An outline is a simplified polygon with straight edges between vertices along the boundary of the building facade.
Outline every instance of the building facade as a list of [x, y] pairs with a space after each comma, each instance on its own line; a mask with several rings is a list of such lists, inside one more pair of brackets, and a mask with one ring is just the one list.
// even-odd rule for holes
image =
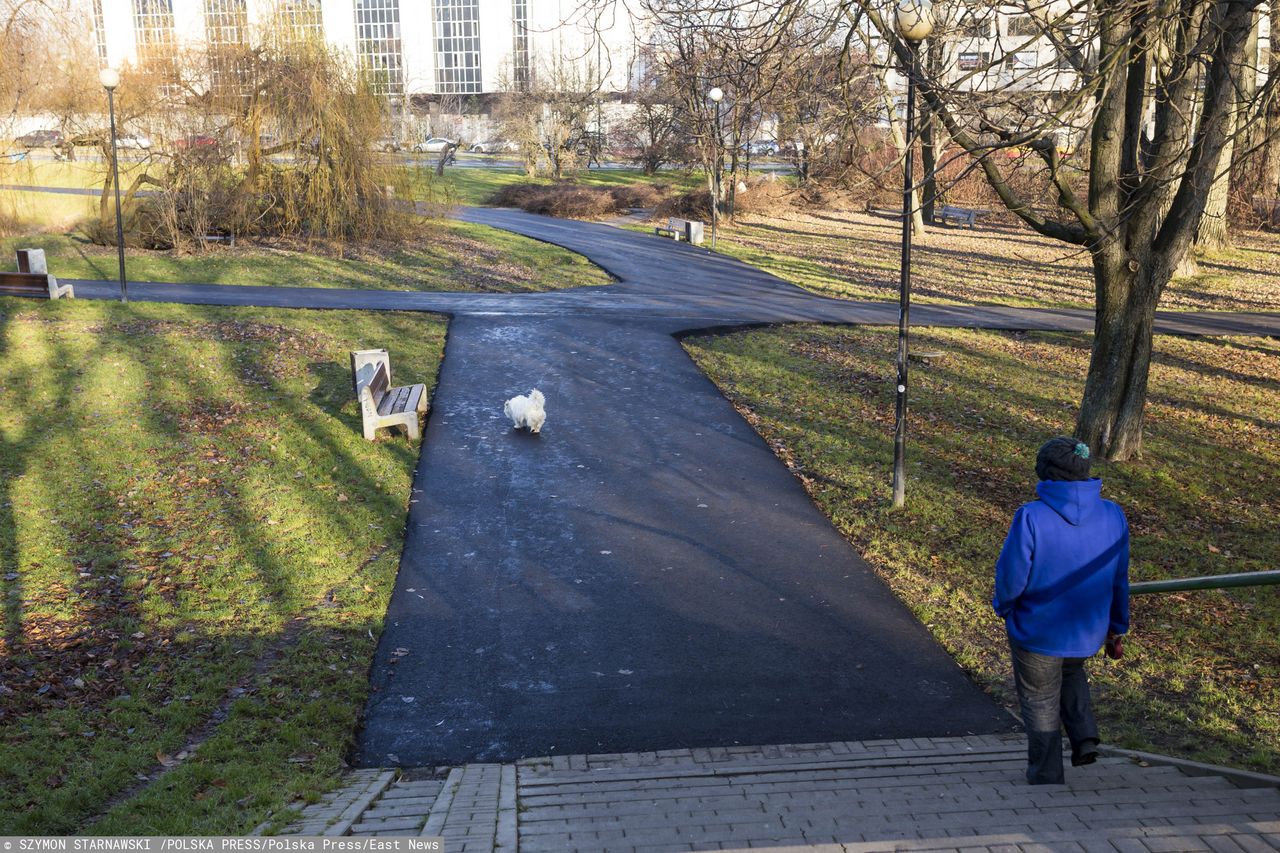
[[223, 45], [249, 41], [254, 30], [276, 21], [313, 33], [354, 57], [391, 96], [464, 96], [488, 94], [527, 84], [552, 62], [588, 78], [606, 93], [627, 90], [638, 38], [634, 19], [625, 14], [597, 21], [583, 11], [576, 0], [84, 0], [92, 21], [100, 63], [113, 66], [143, 63], [173, 49], [203, 45]]

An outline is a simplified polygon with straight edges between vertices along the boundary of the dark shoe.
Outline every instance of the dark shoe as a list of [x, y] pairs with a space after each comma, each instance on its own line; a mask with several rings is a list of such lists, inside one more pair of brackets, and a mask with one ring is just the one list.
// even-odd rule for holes
[[1079, 748], [1073, 751], [1071, 762], [1073, 767], [1086, 766], [1096, 762], [1099, 756], [1098, 745], [1099, 742], [1095, 740], [1086, 740], [1080, 744]]

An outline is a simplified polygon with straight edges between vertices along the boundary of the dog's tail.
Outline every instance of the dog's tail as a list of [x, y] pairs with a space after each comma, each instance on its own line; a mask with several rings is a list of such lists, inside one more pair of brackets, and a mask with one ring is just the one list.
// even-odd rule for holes
[[542, 407], [545, 402], [545, 396], [537, 389], [532, 389], [528, 395], [531, 401], [537, 406]]

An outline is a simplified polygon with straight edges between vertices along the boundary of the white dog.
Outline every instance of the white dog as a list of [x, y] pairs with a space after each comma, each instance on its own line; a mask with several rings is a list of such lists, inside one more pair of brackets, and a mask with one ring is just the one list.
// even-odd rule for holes
[[515, 428], [528, 428], [530, 432], [535, 434], [539, 433], [546, 419], [544, 395], [538, 389], [532, 389], [527, 396], [522, 395], [514, 397], [506, 401], [504, 405], [504, 415], [512, 420]]

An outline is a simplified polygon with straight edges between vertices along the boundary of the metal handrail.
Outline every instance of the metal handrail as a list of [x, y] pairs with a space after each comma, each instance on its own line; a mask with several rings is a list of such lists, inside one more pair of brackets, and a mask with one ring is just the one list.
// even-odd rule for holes
[[1160, 592], [1230, 588], [1249, 586], [1280, 584], [1280, 570], [1263, 571], [1141, 582], [1131, 584], [1129, 590], [1131, 595]]

